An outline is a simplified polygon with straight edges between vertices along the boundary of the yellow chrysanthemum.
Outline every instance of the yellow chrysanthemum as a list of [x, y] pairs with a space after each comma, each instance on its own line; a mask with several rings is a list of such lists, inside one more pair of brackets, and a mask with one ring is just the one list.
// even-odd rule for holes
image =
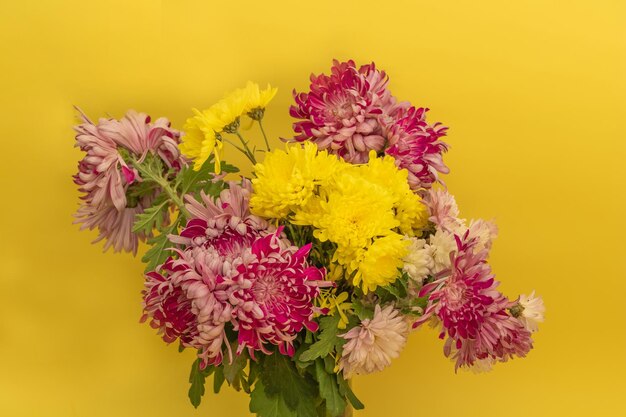
[[193, 160], [194, 164], [193, 170], [199, 170], [207, 159], [214, 154], [215, 172], [219, 173], [221, 169], [220, 164], [220, 155], [222, 147], [222, 142], [217, 139], [214, 129], [203, 129], [204, 125], [202, 120], [199, 116], [194, 116], [186, 121], [184, 128], [185, 133], [179, 146], [181, 153], [187, 157]]
[[351, 174], [358, 168], [352, 165], [352, 169], [347, 169], [337, 176], [329, 190], [322, 188], [319, 202], [315, 201], [310, 204], [300, 213], [296, 213], [294, 222], [303, 223], [308, 220], [316, 229], [313, 234], [321, 241], [329, 240], [337, 244], [340, 248], [349, 249], [359, 249], [367, 246], [373, 238], [390, 234], [391, 230], [399, 225], [393, 214], [393, 199], [377, 185]]
[[219, 135], [223, 132], [233, 133], [237, 131], [241, 116], [256, 109], [263, 109], [275, 95], [277, 90], [269, 86], [262, 91], [256, 83], [248, 82], [245, 88], [236, 89], [207, 109], [201, 111], [193, 108], [194, 116], [188, 119], [184, 126], [185, 135], [179, 148], [183, 154], [194, 161], [194, 169], [199, 170], [202, 165], [213, 153], [215, 157], [216, 173], [220, 170], [219, 152], [222, 148], [222, 143], [219, 139]]
[[409, 242], [400, 235], [395, 233], [375, 240], [371, 246], [361, 252], [358, 257], [358, 265], [353, 280], [355, 286], [360, 285], [366, 295], [369, 291], [373, 291], [379, 286], [384, 286], [392, 283], [398, 278], [399, 274], [398, 269], [403, 267], [403, 263], [402, 259], [407, 255]]
[[303, 146], [297, 145], [290, 145], [284, 150], [277, 150], [267, 153], [263, 162], [255, 165], [254, 172], [256, 177], [252, 180], [254, 191], [250, 201], [251, 210], [255, 214], [265, 217], [281, 219], [307, 205], [317, 187], [326, 183], [340, 167], [341, 163], [336, 156], [330, 154], [326, 151], [318, 152], [315, 144], [306, 141]]
[[277, 88], [272, 88], [269, 84], [265, 90], [261, 90], [258, 84], [248, 81], [246, 86], [247, 98], [247, 103], [245, 109], [246, 113], [250, 112], [256, 109], [265, 109], [269, 103], [277, 93]]
[[374, 150], [370, 154], [369, 162], [359, 168], [359, 174], [368, 181], [378, 185], [384, 189], [386, 193], [389, 193], [394, 202], [393, 204], [396, 214], [396, 218], [399, 222], [399, 228], [402, 233], [411, 236], [420, 236], [421, 230], [426, 227], [428, 220], [428, 212], [420, 197], [411, 190], [407, 180], [408, 172], [406, 169], [400, 169], [396, 166], [394, 158], [390, 156], [386, 156], [382, 158], [377, 158]]

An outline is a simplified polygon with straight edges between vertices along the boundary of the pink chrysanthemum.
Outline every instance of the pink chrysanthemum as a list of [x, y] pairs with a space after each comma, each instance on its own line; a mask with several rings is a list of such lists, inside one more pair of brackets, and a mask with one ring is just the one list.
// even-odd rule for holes
[[281, 353], [290, 355], [294, 354], [293, 339], [305, 327], [313, 331], [318, 327], [312, 319], [314, 311], [313, 301], [318, 293], [317, 287], [325, 284], [323, 270], [308, 266], [306, 259], [311, 245], [300, 248], [292, 246], [282, 235], [282, 229], [277, 230], [261, 219], [250, 214], [248, 206], [251, 187], [247, 180], [241, 186], [231, 182], [216, 200], [203, 194], [200, 202], [188, 197], [186, 208], [193, 217], [180, 234], [168, 236], [172, 242], [183, 246], [175, 251], [176, 255], [155, 271], [147, 274], [144, 295], [144, 320], [150, 319], [151, 326], [158, 329], [167, 343], [179, 339], [184, 346], [198, 349], [204, 365], [222, 363], [225, 347], [233, 358], [226, 335], [226, 326], [231, 326], [238, 335], [238, 354], [246, 348], [252, 357], [256, 349], [269, 354], [266, 344], [276, 345]]
[[[234, 257], [226, 258], [211, 246], [195, 246], [183, 251], [177, 251], [178, 259], [171, 258], [156, 271], [147, 274], [144, 292], [144, 314], [142, 322], [150, 318], [150, 326], [158, 329], [167, 343], [180, 339], [181, 344], [186, 347], [191, 347], [199, 350], [199, 357], [203, 359], [203, 366], [210, 364], [219, 365], [222, 361], [225, 336], [225, 325], [232, 320], [232, 307], [228, 301], [229, 294], [223, 277], [231, 271], [229, 267]], [[227, 342], [226, 348], [231, 349]]]
[[223, 252], [233, 252], [244, 246], [250, 246], [253, 240], [260, 236], [274, 231], [275, 227], [269, 225], [267, 221], [250, 213], [249, 204], [252, 186], [249, 180], [244, 179], [240, 185], [234, 182], [229, 182], [228, 187], [221, 192], [219, 197], [215, 199], [201, 191], [201, 201], [197, 201], [191, 196], [186, 196], [186, 208], [192, 217], [179, 236], [171, 235], [170, 240], [174, 243], [189, 246], [203, 245], [207, 243]]
[[79, 171], [74, 177], [74, 181], [79, 187], [79, 191], [83, 193], [81, 206], [76, 214], [76, 223], [82, 223], [81, 228], [98, 229], [99, 235], [96, 241], [106, 239], [105, 250], [112, 246], [115, 252], [121, 251], [136, 252], [139, 239], [145, 238], [144, 234], [136, 234], [131, 231], [135, 215], [150, 205], [156, 195], [149, 193], [130, 200], [126, 197], [134, 185], [142, 181], [136, 169], [126, 163], [121, 154], [126, 153], [142, 161], [149, 153], [161, 158], [167, 168], [179, 168], [184, 163], [178, 150], [179, 132], [171, 128], [167, 119], [161, 118], [152, 123], [146, 114], [129, 111], [122, 120], [108, 119], [100, 119], [98, 124], [94, 124], [82, 113], [83, 123], [74, 128], [77, 132], [76, 145], [87, 154], [78, 164]]
[[390, 365], [392, 359], [398, 357], [406, 342], [409, 331], [409, 326], [403, 316], [391, 305], [381, 309], [380, 305], [376, 305], [373, 318], [364, 320], [342, 336], [348, 342], [344, 345], [342, 356], [339, 363], [339, 369], [343, 370], [344, 376], [349, 377], [355, 374], [367, 374], [380, 371]]
[[388, 78], [384, 72], [376, 69], [374, 63], [362, 66], [358, 69], [353, 61], [341, 62], [334, 60], [330, 76], [323, 74], [317, 76], [311, 75], [310, 91], [306, 93], [294, 93], [295, 103], [290, 109], [291, 116], [300, 120], [294, 123], [293, 128], [297, 135], [294, 139], [300, 142], [310, 140], [316, 143], [320, 149], [326, 149], [339, 155], [349, 162], [362, 163], [368, 161], [369, 150], [382, 151], [386, 141], [381, 124], [381, 116], [390, 117], [392, 114], [407, 105], [397, 103], [387, 88]]
[[169, 259], [158, 271], [147, 273], [144, 294], [144, 321], [149, 318], [151, 326], [158, 329], [167, 343], [179, 339], [184, 346], [198, 349], [204, 365], [222, 363], [224, 347], [231, 350], [225, 332], [227, 324], [238, 334], [238, 355], [246, 348], [253, 358], [256, 350], [269, 354], [266, 344], [277, 345], [280, 353], [292, 356], [294, 352], [293, 341], [298, 333], [305, 327], [312, 331], [317, 331], [317, 324], [313, 321], [314, 307], [313, 301], [318, 294], [318, 287], [325, 285], [324, 270], [308, 266], [306, 259], [311, 245], [300, 248], [285, 245], [278, 232], [256, 239], [251, 246], [242, 248], [240, 252], [226, 255], [210, 245], [194, 246], [178, 252], [178, 259]]
[[454, 196], [444, 189], [430, 189], [426, 194], [424, 201], [430, 214], [429, 221], [435, 224], [439, 228], [451, 233], [458, 233], [459, 229], [464, 228], [464, 220], [459, 219], [459, 210], [456, 202]]
[[476, 239], [469, 238], [469, 230], [462, 238], [456, 236], [458, 251], [453, 254], [452, 270], [450, 276], [425, 285], [420, 292], [420, 296], [428, 295], [428, 305], [422, 317], [414, 326], [418, 326], [434, 316], [440, 320], [443, 329], [439, 337], [445, 339], [444, 354], [456, 360], [456, 368], [474, 365], [476, 361], [489, 358], [504, 361], [515, 356], [524, 357], [532, 347], [532, 339], [521, 321], [509, 314], [507, 310], [515, 304], [506, 299], [496, 288], [499, 283], [495, 280], [490, 268], [486, 262], [487, 250], [475, 251]]
[[428, 109], [411, 107], [405, 110], [390, 122], [385, 124], [384, 132], [389, 145], [385, 152], [394, 157], [399, 168], [405, 168], [409, 171], [408, 180], [410, 185], [413, 190], [425, 189], [429, 188], [439, 179], [438, 173], [447, 174], [449, 170], [442, 160], [442, 153], [448, 150], [448, 145], [439, 139], [445, 135], [448, 128], [438, 123], [430, 125], [426, 122], [426, 113]]

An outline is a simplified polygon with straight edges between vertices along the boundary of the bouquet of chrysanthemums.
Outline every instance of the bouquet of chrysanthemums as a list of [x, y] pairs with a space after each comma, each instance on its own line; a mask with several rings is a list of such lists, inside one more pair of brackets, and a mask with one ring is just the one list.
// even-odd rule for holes
[[[146, 114], [129, 111], [122, 119], [102, 118], [96, 124], [81, 113], [82, 121], [77, 127], [76, 145], [85, 153], [74, 179], [82, 195], [76, 222], [89, 229], [97, 229], [106, 249], [136, 253], [140, 241], [149, 247], [141, 260], [146, 264], [142, 320], [155, 329], [165, 342], [198, 352], [191, 369], [189, 396], [194, 407], [201, 403], [206, 378], [212, 374], [215, 393], [225, 383], [251, 394], [250, 411], [262, 417], [340, 417], [364, 406], [351, 390], [350, 377], [384, 370], [401, 352], [411, 331], [427, 323], [439, 329], [444, 353], [459, 369], [488, 370], [494, 363], [525, 356], [532, 347], [532, 334], [543, 319], [543, 301], [533, 293], [510, 299], [501, 294], [487, 259], [497, 229], [491, 221], [461, 219], [454, 197], [446, 189], [439, 176], [449, 172], [441, 157], [448, 149], [445, 125], [427, 122], [427, 109], [396, 100], [388, 89], [388, 76], [372, 64], [357, 67], [353, 61], [333, 63], [330, 74], [311, 75], [310, 92], [296, 93], [290, 111], [295, 135], [278, 149], [272, 149], [263, 126], [265, 111], [277, 90], [250, 82], [205, 110], [195, 110], [180, 132], [163, 117], [153, 121]], [[238, 169], [222, 160], [224, 144], [236, 148], [253, 164], [250, 178], [237, 176]], [[260, 141], [247, 139], [257, 123]]]

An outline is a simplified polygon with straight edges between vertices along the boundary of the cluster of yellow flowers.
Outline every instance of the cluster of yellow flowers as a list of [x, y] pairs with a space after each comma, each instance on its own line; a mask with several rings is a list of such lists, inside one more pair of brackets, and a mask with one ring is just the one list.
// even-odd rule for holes
[[264, 109], [276, 94], [277, 90], [268, 85], [266, 89], [261, 90], [258, 84], [248, 82], [244, 88], [240, 88], [228, 94], [222, 99], [207, 109], [201, 111], [193, 108], [194, 115], [187, 120], [183, 128], [185, 133], [179, 148], [183, 154], [194, 161], [194, 169], [199, 170], [204, 163], [213, 153], [216, 173], [220, 171], [220, 154], [223, 146], [221, 133], [237, 133], [241, 116], [246, 115], [255, 120], [260, 120], [263, 116]]
[[288, 146], [286, 150], [268, 153], [264, 161], [255, 166], [254, 191], [250, 202], [253, 213], [265, 217], [288, 221], [298, 225], [311, 225], [314, 229], [314, 236], [322, 242], [330, 241], [337, 245], [332, 261], [342, 268], [345, 276], [349, 277], [354, 285], [360, 285], [365, 293], [395, 281], [403, 264], [402, 260], [406, 255], [409, 242], [406, 237], [419, 236], [427, 224], [427, 210], [420, 197], [411, 190], [407, 181], [407, 171], [398, 169], [393, 158], [389, 156], [379, 158], [373, 150], [369, 162], [361, 165], [350, 164], [324, 151], [318, 151], [315, 144], [306, 141], [303, 146], [297, 145]]

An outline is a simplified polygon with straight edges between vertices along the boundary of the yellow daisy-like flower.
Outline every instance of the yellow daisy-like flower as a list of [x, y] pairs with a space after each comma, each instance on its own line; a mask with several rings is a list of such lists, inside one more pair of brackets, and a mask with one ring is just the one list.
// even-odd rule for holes
[[378, 185], [383, 188], [385, 192], [389, 193], [394, 202], [393, 204], [396, 214], [396, 218], [399, 222], [399, 228], [402, 233], [411, 236], [419, 236], [428, 223], [428, 211], [420, 196], [416, 194], [411, 190], [407, 180], [409, 172], [405, 169], [400, 169], [396, 166], [394, 158], [390, 156], [386, 156], [382, 158], [376, 157], [375, 151], [371, 151], [368, 163], [360, 167], [359, 174], [368, 181]]
[[286, 150], [277, 150], [267, 153], [263, 162], [255, 165], [254, 172], [256, 177], [252, 181], [254, 191], [250, 201], [251, 210], [254, 214], [264, 217], [280, 219], [284, 218], [308, 204], [314, 194], [316, 187], [326, 184], [329, 180], [340, 167], [341, 163], [335, 155], [331, 155], [326, 151], [318, 152], [315, 144], [306, 141], [303, 146], [297, 145], [287, 146]]
[[277, 89], [269, 87], [262, 91], [256, 83], [248, 82], [245, 88], [239, 88], [226, 95], [216, 103], [207, 109], [201, 111], [193, 108], [194, 115], [186, 121], [184, 128], [185, 134], [180, 145], [180, 149], [183, 154], [194, 161], [194, 169], [199, 170], [202, 164], [214, 153], [216, 173], [220, 171], [220, 158], [219, 153], [223, 147], [219, 136], [222, 132], [235, 133], [239, 127], [241, 116], [250, 112], [254, 112], [262, 118], [262, 111], [276, 94]]
[[294, 222], [303, 222], [308, 219], [315, 228], [314, 235], [321, 241], [329, 240], [337, 244], [340, 248], [351, 249], [359, 249], [367, 246], [373, 238], [391, 233], [391, 229], [400, 226], [393, 213], [393, 199], [378, 186], [359, 177], [350, 174], [358, 167], [353, 168], [342, 172], [333, 182], [332, 188], [328, 190], [322, 189], [320, 199], [304, 208], [303, 212], [295, 215]]
[[246, 89], [248, 97], [247, 98], [247, 102], [245, 110], [246, 113], [252, 112], [256, 109], [265, 109], [271, 100], [273, 99], [277, 92], [277, 88], [273, 88], [268, 84], [266, 89], [261, 90], [258, 84], [248, 81], [245, 89]]
[[194, 165], [193, 169], [198, 171], [209, 157], [214, 154], [215, 172], [219, 173], [221, 169], [220, 164], [220, 155], [222, 148], [222, 143], [217, 137], [214, 130], [210, 129], [205, 129], [201, 117], [195, 116], [186, 121], [183, 129], [185, 133], [179, 146], [181, 153], [194, 161]]
[[398, 269], [403, 267], [403, 258], [407, 255], [409, 241], [405, 240], [402, 235], [394, 233], [390, 235], [377, 239], [365, 250], [359, 256], [358, 268], [354, 276], [353, 282], [355, 286], [360, 285], [366, 295], [369, 291], [373, 291], [379, 286], [384, 286], [392, 283], [398, 278], [399, 274]]

